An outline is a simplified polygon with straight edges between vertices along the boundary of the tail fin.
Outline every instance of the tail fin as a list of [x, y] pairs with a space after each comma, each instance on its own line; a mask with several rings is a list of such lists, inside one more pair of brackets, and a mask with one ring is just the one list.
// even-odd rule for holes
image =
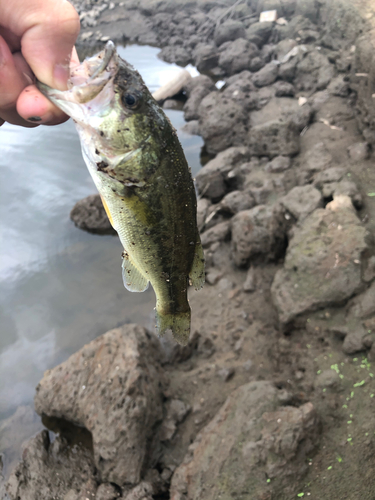
[[191, 313], [189, 309], [189, 311], [180, 313], [170, 314], [164, 314], [156, 312], [156, 317], [157, 329], [158, 333], [162, 336], [167, 330], [171, 330], [174, 338], [179, 344], [183, 345], [187, 345], [188, 341], [189, 341]]

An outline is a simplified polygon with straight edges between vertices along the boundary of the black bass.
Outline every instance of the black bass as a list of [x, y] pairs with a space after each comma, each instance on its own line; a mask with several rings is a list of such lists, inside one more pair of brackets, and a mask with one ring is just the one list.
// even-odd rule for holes
[[108, 42], [104, 50], [97, 55], [87, 59], [71, 72], [68, 91], [58, 91], [38, 82], [41, 92], [74, 120], [80, 137], [84, 159], [101, 197], [108, 216], [124, 247], [122, 265], [124, 286], [130, 291], [139, 292], [146, 290], [150, 281], [156, 294], [156, 327], [160, 336], [170, 329], [176, 341], [184, 345], [188, 342], [190, 331], [190, 308], [187, 297], [188, 281], [198, 290], [204, 284], [204, 257], [196, 221], [196, 196], [191, 174], [175, 131], [171, 124], [148, 90], [138, 72], [130, 65], [119, 57], [112, 42]]

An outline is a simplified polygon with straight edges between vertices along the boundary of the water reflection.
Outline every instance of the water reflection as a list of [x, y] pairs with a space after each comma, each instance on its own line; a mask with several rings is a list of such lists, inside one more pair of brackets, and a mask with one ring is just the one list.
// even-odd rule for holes
[[[142, 294], [132, 294], [124, 289], [121, 276], [121, 245], [116, 237], [91, 235], [78, 230], [69, 219], [69, 212], [77, 200], [96, 191], [81, 156], [79, 141], [73, 125], [70, 121], [58, 127], [39, 127], [35, 129], [23, 129], [5, 124], [0, 130], [0, 179], [1, 187], [0, 208], [1, 224], [0, 299], [0, 419], [11, 415], [20, 404], [31, 404], [37, 382], [45, 370], [64, 360], [83, 345], [102, 333], [125, 322], [136, 322], [151, 328], [154, 322], [155, 297], [151, 289]], [[140, 71], [151, 91], [167, 81], [179, 68], [156, 59], [158, 48], [130, 46], [120, 49], [120, 54]], [[180, 130], [184, 122], [182, 113], [178, 111], [166, 111], [176, 128], [194, 175], [200, 167], [199, 155], [203, 143], [200, 137], [189, 136]]]

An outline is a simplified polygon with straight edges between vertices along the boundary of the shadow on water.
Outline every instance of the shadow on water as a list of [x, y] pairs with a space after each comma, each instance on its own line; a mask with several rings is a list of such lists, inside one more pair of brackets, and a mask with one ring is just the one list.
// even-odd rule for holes
[[[27, 129], [3, 124], [0, 135], [0, 180], [1, 186], [0, 213], [3, 223], [0, 230], [1, 248], [0, 279], [0, 321], [2, 326], [0, 340], [0, 454], [3, 447], [2, 423], [21, 405], [32, 405], [35, 388], [45, 370], [65, 360], [70, 355], [101, 334], [124, 323], [135, 322], [153, 330], [155, 297], [151, 288], [140, 295], [124, 290], [121, 275], [121, 245], [117, 237], [92, 235], [77, 229], [69, 218], [70, 210], [76, 202], [96, 190], [81, 156], [79, 140], [72, 122], [69, 121], [57, 127], [42, 127]], [[182, 69], [177, 66], [168, 64], [156, 58], [159, 49], [151, 47], [128, 46], [119, 50], [120, 54], [139, 70], [152, 92]], [[200, 155], [203, 144], [201, 137], [187, 135], [181, 129], [185, 122], [181, 111], [166, 110], [167, 115], [175, 126], [194, 176], [200, 168]], [[27, 425], [14, 418], [14, 427], [22, 426], [24, 430]]]

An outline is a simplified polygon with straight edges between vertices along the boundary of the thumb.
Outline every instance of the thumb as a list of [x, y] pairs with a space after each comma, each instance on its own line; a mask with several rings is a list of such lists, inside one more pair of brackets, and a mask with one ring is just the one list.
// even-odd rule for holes
[[26, 18], [23, 22], [24, 26], [23, 33], [21, 37], [21, 49], [24, 57], [38, 80], [54, 88], [62, 90], [66, 89], [72, 50], [80, 29], [78, 14], [70, 3], [66, 0], [29, 0], [29, 6], [33, 3], [34, 9], [27, 9]]

